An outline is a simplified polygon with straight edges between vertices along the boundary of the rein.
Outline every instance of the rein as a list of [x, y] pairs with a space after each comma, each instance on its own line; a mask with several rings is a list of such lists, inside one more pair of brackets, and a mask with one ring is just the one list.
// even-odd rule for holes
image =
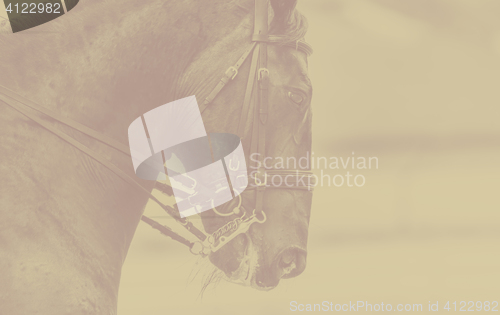
[[[186, 218], [181, 218], [175, 209], [161, 202], [146, 189], [135, 179], [127, 174], [108, 159], [97, 153], [75, 139], [34, 115], [25, 109], [26, 107], [39, 112], [84, 134], [96, 140], [129, 156], [130, 154], [128, 147], [118, 142], [111, 138], [73, 120], [67, 118], [57, 113], [44, 108], [37, 104], [0, 85], [0, 100], [33, 121], [89, 156], [110, 170], [128, 183], [135, 187], [140, 191], [146, 194], [166, 212], [201, 241], [205, 241], [207, 237], [206, 233], [202, 232], [196, 227]], [[143, 215], [141, 219], [165, 235], [187, 246], [192, 249], [195, 244], [174, 232], [173, 230]]]

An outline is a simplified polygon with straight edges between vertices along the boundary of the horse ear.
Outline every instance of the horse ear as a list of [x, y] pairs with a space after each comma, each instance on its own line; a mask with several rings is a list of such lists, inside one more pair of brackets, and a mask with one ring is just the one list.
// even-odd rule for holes
[[280, 26], [286, 28], [292, 16], [294, 11], [297, 4], [297, 0], [270, 0], [274, 13], [273, 24], [276, 26]]

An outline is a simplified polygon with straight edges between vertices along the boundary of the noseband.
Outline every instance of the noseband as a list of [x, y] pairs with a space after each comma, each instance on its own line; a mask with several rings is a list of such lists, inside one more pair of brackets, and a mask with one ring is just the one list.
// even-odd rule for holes
[[[244, 139], [251, 136], [250, 151], [258, 154], [259, 158], [255, 172], [250, 173], [249, 178], [253, 179], [246, 190], [255, 190], [255, 207], [251, 215], [241, 208], [241, 198], [238, 205], [230, 214], [223, 214], [214, 209], [216, 215], [225, 216], [243, 214], [235, 219], [227, 223], [212, 234], [200, 230], [187, 218], [181, 218], [177, 210], [161, 202], [133, 178], [128, 175], [109, 160], [29, 111], [25, 107], [40, 112], [58, 122], [66, 125], [125, 154], [130, 156], [130, 151], [128, 147], [88, 127], [41, 106], [0, 85], [0, 101], [11, 107], [40, 125], [100, 163], [127, 182], [146, 194], [166, 211], [177, 222], [200, 240], [196, 242], [192, 242], [176, 233], [171, 229], [146, 216], [142, 216], [142, 220], [165, 235], [189, 247], [192, 253], [204, 256], [216, 251], [240, 234], [246, 233], [253, 223], [265, 223], [266, 215], [263, 209], [264, 194], [266, 189], [297, 189], [311, 191], [315, 185], [313, 174], [310, 170], [287, 169], [266, 169], [263, 162], [266, 150], [266, 128], [268, 120], [269, 98], [269, 71], [267, 67], [267, 44], [279, 43], [280, 37], [268, 35], [268, 8], [269, 0], [255, 0], [255, 13], [254, 32], [251, 46], [233, 66], [229, 67], [217, 85], [206, 98], [200, 109], [202, 113], [206, 110], [228, 82], [234, 79], [238, 74], [239, 69], [251, 54], [252, 55], [249, 75], [238, 127], [238, 135]], [[297, 41], [294, 45], [284, 44], [302, 51], [309, 55], [312, 51], [311, 47], [303, 41]], [[295, 177], [295, 182], [290, 185], [288, 180], [281, 180], [279, 185], [268, 185], [268, 179], [272, 176], [279, 176], [283, 178]], [[172, 190], [168, 185], [157, 182], [156, 188], [171, 196]], [[248, 115], [254, 115], [250, 135], [245, 135], [246, 123]]]

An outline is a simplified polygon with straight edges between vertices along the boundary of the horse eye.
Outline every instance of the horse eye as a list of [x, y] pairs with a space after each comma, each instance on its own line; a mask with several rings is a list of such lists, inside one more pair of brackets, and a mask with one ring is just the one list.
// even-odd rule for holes
[[288, 97], [295, 103], [299, 105], [303, 102], [304, 98], [301, 95], [290, 92], [288, 92]]

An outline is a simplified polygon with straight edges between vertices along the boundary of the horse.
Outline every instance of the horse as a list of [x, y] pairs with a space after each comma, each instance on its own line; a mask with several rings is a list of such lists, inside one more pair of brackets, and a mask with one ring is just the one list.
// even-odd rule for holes
[[[221, 75], [250, 47], [254, 22], [254, 0], [193, 0], [181, 1], [147, 0], [103, 1], [87, 0], [55, 20], [16, 34], [0, 34], [0, 85], [48, 110], [105, 135], [122, 144], [127, 143], [127, 127], [135, 118], [158, 106], [193, 94], [203, 101], [219, 83]], [[11, 107], [3, 98], [0, 102], [1, 149], [0, 188], [0, 314], [116, 314], [121, 269], [134, 234], [150, 196], [119, 177], [104, 165], [42, 126], [40, 122], [64, 134], [110, 161], [130, 177], [135, 176], [130, 158], [119, 151], [46, 115], [27, 109], [39, 123]], [[312, 198], [310, 190], [271, 189], [262, 194], [262, 206], [268, 218], [264, 223], [251, 225], [247, 232], [238, 235], [219, 250], [209, 254], [209, 260], [231, 280], [265, 291], [276, 287], [281, 279], [297, 276], [305, 270], [307, 237]], [[311, 150], [312, 86], [307, 74], [307, 53], [297, 48], [307, 31], [307, 20], [296, 9], [296, 0], [271, 0], [267, 8], [270, 22], [270, 34], [277, 37], [276, 43], [267, 45], [269, 82], [269, 111], [267, 115], [265, 156], [274, 158], [303, 157]], [[247, 79], [243, 74], [250, 71], [250, 62], [246, 61], [239, 70], [241, 74], [229, 82], [203, 112], [203, 120], [208, 133], [237, 133]], [[203, 226], [210, 233], [230, 220], [214, 216], [213, 210], [201, 214]], [[249, 209], [254, 207], [257, 189], [242, 192], [242, 203]], [[251, 123], [244, 126], [243, 146], [247, 155], [251, 149]], [[148, 192], [154, 188], [155, 182], [135, 178]], [[255, 117], [248, 113], [248, 123]]]

